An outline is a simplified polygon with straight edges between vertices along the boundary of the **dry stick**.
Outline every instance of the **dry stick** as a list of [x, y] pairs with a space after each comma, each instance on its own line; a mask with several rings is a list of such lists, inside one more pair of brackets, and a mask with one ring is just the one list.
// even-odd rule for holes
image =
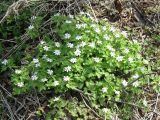
[[26, 109], [22, 103], [20, 102], [15, 98], [14, 98], [10, 92], [9, 93], [7, 89], [5, 89], [0, 83], [0, 88], [2, 88], [2, 90], [6, 92], [8, 95], [8, 96], [12, 98], [18, 103]]
[[153, 116], [156, 111], [159, 98], [160, 93], [157, 94], [156, 102], [152, 115], [150, 119], [151, 120], [153, 119]]
[[9, 42], [15, 43], [17, 42], [13, 41], [15, 39], [10, 39], [6, 40], [4, 39], [0, 39], [0, 41], [5, 42]]
[[87, 108], [90, 109], [93, 113], [94, 114], [101, 119], [104, 119], [102, 117], [98, 115], [98, 113], [91, 108], [86, 102], [84, 99], [85, 98], [86, 99], [84, 95], [81, 93], [80, 94], [82, 99]]
[[16, 119], [11, 108], [7, 102], [7, 101], [4, 97], [2, 91], [0, 91], [2, 98], [2, 102], [3, 100], [4, 105], [6, 105], [6, 107], [8, 110], [11, 116], [11, 120], [16, 120]]

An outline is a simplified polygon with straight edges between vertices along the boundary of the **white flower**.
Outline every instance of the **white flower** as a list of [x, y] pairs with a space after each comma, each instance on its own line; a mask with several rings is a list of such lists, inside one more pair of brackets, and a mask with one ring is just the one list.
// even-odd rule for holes
[[40, 41], [41, 46], [42, 45], [46, 43], [46, 42], [42, 40], [43, 41]]
[[131, 64], [133, 62], [133, 58], [129, 57], [128, 60]]
[[46, 78], [41, 79], [42, 82], [45, 82], [49, 80]]
[[128, 84], [129, 83], [125, 80], [123, 80], [122, 83], [123, 86], [127, 86]]
[[140, 77], [138, 76], [140, 75], [136, 74], [131, 77], [134, 79], [136, 79]]
[[7, 65], [8, 64], [8, 60], [6, 59], [5, 59], [1, 62], [3, 65]]
[[32, 25], [31, 25], [27, 28], [30, 30], [31, 30], [35, 27]]
[[147, 65], [148, 64], [150, 63], [148, 61], [144, 59], [143, 62], [143, 63]]
[[74, 44], [72, 43], [67, 43], [67, 47], [72, 48], [73, 48]]
[[36, 74], [34, 74], [31, 76], [31, 80], [37, 80], [38, 78]]
[[78, 49], [73, 53], [77, 56], [80, 56], [81, 55], [81, 51]]
[[55, 97], [53, 101], [55, 101], [53, 102], [59, 101], [60, 98], [59, 97]]
[[56, 55], [60, 55], [61, 53], [61, 51], [59, 50], [55, 50], [54, 53]]
[[114, 47], [113, 49], [111, 45], [107, 45], [107, 49], [113, 52], [114, 51], [115, 51]]
[[64, 67], [64, 71], [67, 72], [71, 71], [71, 66], [66, 66], [68, 67]]
[[60, 43], [59, 42], [55, 42], [55, 46], [58, 47], [60, 47]]
[[125, 31], [123, 31], [121, 32], [123, 36], [127, 37], [127, 32]]
[[115, 59], [119, 62], [123, 60], [123, 56], [119, 56]]
[[63, 79], [65, 81], [69, 81], [70, 79], [70, 77], [68, 76], [64, 76]]
[[120, 95], [120, 91], [114, 90], [116, 91], [114, 91], [116, 95]]
[[47, 59], [47, 56], [49, 55], [43, 55], [42, 59]]
[[16, 75], [17, 74], [21, 74], [23, 72], [20, 70], [15, 70]]
[[94, 60], [94, 61], [98, 63], [100, 62], [100, 58], [96, 57], [92, 59]]
[[95, 46], [95, 44], [96, 43], [93, 42], [89, 43], [89, 46], [92, 48], [96, 47]]
[[36, 63], [35, 66], [36, 67], [40, 67], [40, 63]]
[[76, 36], [76, 40], [78, 40], [82, 39], [82, 36], [78, 35]]
[[60, 13], [57, 13], [53, 16], [60, 16]]
[[86, 42], [82, 41], [80, 45], [82, 47], [84, 47], [86, 44]]
[[64, 38], [66, 39], [68, 39], [72, 36], [68, 33], [65, 33]]
[[24, 85], [24, 83], [22, 82], [18, 82], [17, 85], [19, 87], [23, 87]]
[[39, 60], [35, 58], [33, 60], [34, 63], [39, 63]]
[[147, 101], [144, 99], [143, 101], [143, 105], [146, 106], [148, 105]]
[[109, 40], [109, 36], [106, 34], [102, 37], [106, 40]]
[[107, 29], [106, 26], [103, 26], [102, 29], [103, 30], [105, 31]]
[[47, 50], [48, 52], [49, 48], [48, 46], [44, 46], [43, 48], [46, 52]]
[[82, 11], [81, 10], [80, 15], [84, 15], [86, 13]]
[[99, 28], [95, 28], [95, 32], [100, 33], [100, 29]]
[[108, 113], [109, 111], [109, 109], [105, 108], [104, 108], [101, 110], [105, 113]]
[[76, 28], [79, 29], [81, 28], [81, 25], [80, 24], [76, 24]]
[[31, 19], [31, 20], [35, 20], [37, 17], [36, 16], [32, 16]]
[[138, 42], [138, 40], [134, 39], [133, 38], [133, 43], [137, 44]]
[[68, 17], [73, 19], [75, 17], [72, 15], [68, 15], [70, 16]]
[[51, 75], [53, 74], [53, 70], [48, 69], [47, 72], [50, 76]]
[[53, 60], [50, 58], [45, 59], [47, 60], [47, 62], [51, 63]]
[[58, 81], [54, 81], [53, 84], [53, 86], [55, 86], [59, 85], [59, 82]]
[[109, 88], [103, 87], [102, 90], [103, 93], [106, 93], [108, 89]]
[[135, 87], [139, 86], [139, 82], [137, 81], [136, 80], [133, 84], [134, 88]]
[[115, 32], [117, 30], [112, 26], [110, 29], [110, 31]]
[[127, 53], [125, 54], [129, 53], [129, 49], [127, 48], [125, 48], [124, 53]]
[[71, 58], [70, 61], [72, 63], [76, 63], [77, 61], [77, 59], [75, 58]]
[[70, 23], [72, 23], [72, 21], [68, 20], [64, 21], [69, 24]]
[[113, 58], [115, 56], [115, 52], [111, 52], [110, 54]]

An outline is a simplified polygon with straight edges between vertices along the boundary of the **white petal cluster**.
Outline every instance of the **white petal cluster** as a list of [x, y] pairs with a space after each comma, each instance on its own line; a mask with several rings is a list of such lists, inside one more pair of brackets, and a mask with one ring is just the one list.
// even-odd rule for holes
[[8, 60], [6, 59], [5, 59], [1, 62], [3, 65], [7, 65], [8, 64]]
[[119, 62], [123, 60], [123, 56], [120, 56], [116, 57], [116, 60]]
[[74, 52], [75, 56], [80, 56], [81, 55], [81, 51], [78, 49]]
[[53, 75], [53, 70], [48, 69], [47, 72], [49, 75]]
[[72, 43], [67, 43], [67, 47], [72, 48], [74, 47], [74, 44]]
[[97, 63], [101, 62], [100, 61], [100, 58], [96, 57], [92, 59]]
[[49, 51], [49, 47], [48, 46], [44, 46], [43, 48], [45, 51]]
[[31, 77], [31, 80], [37, 80], [38, 78], [37, 74], [33, 74]]
[[27, 28], [30, 30], [34, 29], [34, 27], [35, 26], [31, 25]]
[[70, 77], [68, 76], [64, 76], [63, 79], [65, 81], [69, 81], [70, 79]]
[[59, 42], [55, 42], [55, 46], [58, 47], [62, 46], [61, 45]]
[[15, 72], [17, 74], [21, 74], [23, 72], [20, 70], [16, 69]]
[[18, 82], [17, 85], [19, 87], [23, 87], [24, 86], [24, 82]]
[[124, 81], [123, 79], [122, 84], [125, 88], [128, 84], [129, 83], [125, 80]]
[[66, 72], [70, 72], [71, 70], [71, 66], [66, 66], [68, 67], [64, 67], [64, 71]]
[[72, 63], [76, 63], [77, 61], [77, 59], [75, 58], [71, 58], [70, 61]]
[[58, 86], [59, 85], [59, 81], [54, 81], [53, 84], [53, 86]]
[[68, 33], [65, 33], [64, 38], [66, 39], [68, 39], [72, 36]]
[[108, 89], [107, 87], [103, 87], [102, 90], [103, 93], [106, 93]]
[[75, 39], [78, 40], [82, 39], [82, 36], [78, 35], [77, 35]]
[[58, 56], [59, 54], [60, 56], [61, 52], [60, 50], [56, 50], [55, 49], [54, 54]]
[[49, 80], [46, 78], [41, 79], [42, 82], [45, 82]]

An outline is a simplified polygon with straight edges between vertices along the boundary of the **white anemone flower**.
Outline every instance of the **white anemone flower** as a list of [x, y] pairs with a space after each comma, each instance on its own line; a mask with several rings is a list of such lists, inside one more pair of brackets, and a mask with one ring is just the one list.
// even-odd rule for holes
[[24, 82], [18, 82], [17, 85], [19, 87], [23, 87], [24, 86]]
[[107, 87], [103, 87], [102, 90], [103, 93], [106, 93], [108, 89]]
[[47, 72], [49, 75], [53, 75], [53, 70], [48, 69]]
[[115, 59], [119, 62], [123, 60], [123, 56], [119, 56]]
[[77, 59], [75, 58], [71, 58], [70, 61], [72, 63], [76, 63], [77, 61]]
[[59, 85], [59, 81], [54, 81], [53, 84], [53, 86], [58, 86]]
[[65, 33], [64, 38], [66, 39], [68, 39], [72, 36], [68, 33]]
[[64, 67], [64, 71], [67, 72], [71, 71], [71, 66], [66, 66], [68, 67]]
[[70, 79], [70, 77], [68, 76], [64, 76], [63, 79], [65, 81], [69, 81]]
[[54, 54], [58, 56], [59, 54], [60, 56], [61, 52], [60, 50], [56, 50], [55, 49]]
[[73, 53], [77, 56], [80, 56], [81, 55], [81, 51], [78, 49]]
[[6, 59], [5, 59], [1, 62], [3, 65], [7, 65], [8, 64], [8, 60]]
[[67, 43], [67, 47], [72, 48], [74, 47], [74, 44], [72, 43]]
[[128, 84], [129, 83], [125, 80], [124, 81], [123, 79], [122, 84], [125, 88]]

